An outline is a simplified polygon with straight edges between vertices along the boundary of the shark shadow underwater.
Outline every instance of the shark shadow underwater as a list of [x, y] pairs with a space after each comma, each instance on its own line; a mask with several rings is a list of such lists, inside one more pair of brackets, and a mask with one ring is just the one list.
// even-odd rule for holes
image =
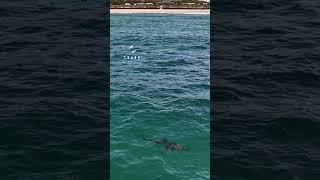
[[165, 148], [165, 150], [169, 150], [182, 151], [188, 151], [191, 149], [186, 147], [182, 144], [179, 144], [168, 141], [166, 138], [164, 138], [160, 140], [148, 139], [143, 136], [143, 140], [148, 141], [150, 141], [156, 144], [160, 144], [164, 146]]

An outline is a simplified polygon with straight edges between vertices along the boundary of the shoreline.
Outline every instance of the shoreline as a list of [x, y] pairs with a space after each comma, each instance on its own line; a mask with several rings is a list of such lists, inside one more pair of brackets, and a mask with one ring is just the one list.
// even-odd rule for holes
[[114, 8], [110, 9], [110, 13], [113, 14], [119, 14], [123, 13], [127, 14], [128, 13], [157, 13], [174, 14], [210, 14], [210, 9], [112, 9]]

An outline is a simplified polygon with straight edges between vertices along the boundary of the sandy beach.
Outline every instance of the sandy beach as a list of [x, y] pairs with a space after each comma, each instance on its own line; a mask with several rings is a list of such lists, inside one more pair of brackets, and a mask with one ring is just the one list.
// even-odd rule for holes
[[110, 9], [110, 13], [160, 13], [177, 14], [210, 14], [210, 9]]

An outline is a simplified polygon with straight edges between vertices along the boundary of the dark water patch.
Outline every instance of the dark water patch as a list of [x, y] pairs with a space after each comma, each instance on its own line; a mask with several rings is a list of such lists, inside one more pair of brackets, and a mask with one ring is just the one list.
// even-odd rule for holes
[[240, 83], [253, 84], [264, 84], [272, 82], [274, 84], [281, 83], [283, 86], [294, 85], [306, 87], [319, 87], [319, 84], [320, 76], [315, 73], [313, 73], [309, 71], [294, 70], [290, 72], [271, 72], [273, 71], [267, 72], [261, 72], [247, 73], [244, 75], [233, 78], [234, 79], [238, 79], [236, 80]]
[[1, 132], [0, 157], [2, 162], [0, 166], [0, 178], [5, 179], [85, 179], [91, 178], [96, 179], [106, 179], [107, 173], [108, 138], [107, 108], [108, 83], [107, 64], [108, 21], [105, 2], [95, 0], [85, 4], [81, 1], [73, 1], [67, 2], [58, 0], [32, 1], [5, 1], [1, 1], [0, 18], [1, 22], [0, 29], [0, 57], [1, 61], [0, 74], [4, 77], [0, 79], [1, 124], [0, 128]]
[[223, 1], [215, 2], [212, 29], [213, 65], [212, 76], [213, 124], [212, 149], [213, 175], [218, 179], [243, 179], [247, 180], [262, 179], [298, 179], [315, 180], [319, 175], [320, 154], [319, 147], [319, 97], [319, 64], [317, 60], [320, 56], [318, 49], [319, 34], [317, 30], [319, 22], [319, 4], [315, 1], [304, 2], [299, 0], [287, 2], [274, 0], [275, 1]]
[[[320, 121], [312, 119], [308, 119], [303, 117], [299, 118], [276, 118], [272, 120], [273, 122], [274, 123], [270, 122], [272, 126], [270, 127], [275, 127], [288, 137], [292, 138], [293, 142], [301, 140], [303, 141], [308, 138], [310, 142], [314, 140], [316, 140], [319, 142], [317, 139], [318, 138], [320, 134], [318, 130], [320, 125]], [[270, 135], [274, 134], [278, 134], [279, 133], [275, 133], [269, 132]]]

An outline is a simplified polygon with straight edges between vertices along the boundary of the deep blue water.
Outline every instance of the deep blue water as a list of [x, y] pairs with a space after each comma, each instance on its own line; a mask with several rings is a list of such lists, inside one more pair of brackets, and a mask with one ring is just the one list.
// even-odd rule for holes
[[[111, 130], [111, 158], [111, 180], [125, 180], [130, 179], [153, 180], [159, 179], [178, 180], [210, 179], [210, 88], [209, 84], [210, 66], [210, 32], [209, 15], [165, 14], [111, 14], [111, 64], [110, 68], [111, 78], [111, 104], [110, 108], [111, 116], [110, 122]], [[165, 147], [143, 140], [143, 135], [152, 139], [159, 139], [166, 138], [170, 141], [183, 144], [191, 150], [184, 152], [165, 151]], [[129, 60], [122, 56], [133, 56]]]
[[320, 178], [320, 65], [320, 51], [319, 47], [320, 37], [320, 2], [315, 0], [305, 1], [300, 0], [288, 1], [279, 1], [275, 0], [267, 1], [241, 1], [225, 0], [223, 1], [215, 1], [212, 16], [212, 69], [212, 118], [212, 166], [213, 174], [217, 180], [316, 180]]
[[108, 124], [107, 112], [108, 78], [107, 70], [108, 66], [107, 28], [108, 20], [105, 1], [76, 1], [46, 0], [40, 1], [30, 0], [26, 1], [2, 0], [0, 4], [0, 131], [0, 180], [73, 180], [106, 179], [108, 168], [108, 134], [107, 130]]

